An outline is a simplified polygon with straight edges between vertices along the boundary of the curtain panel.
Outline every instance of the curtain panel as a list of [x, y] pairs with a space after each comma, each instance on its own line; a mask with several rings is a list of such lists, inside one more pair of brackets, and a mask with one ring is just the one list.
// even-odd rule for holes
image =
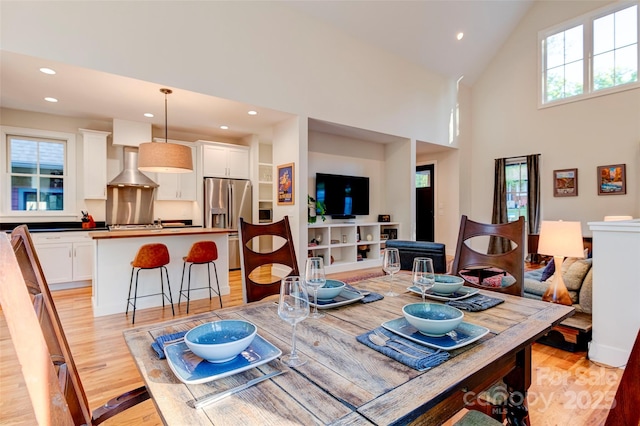
[[[495, 159], [495, 171], [493, 201], [492, 224], [508, 223], [506, 196], [506, 158]], [[511, 244], [510, 240], [505, 238], [492, 236], [489, 240], [489, 244], [487, 254], [500, 254], [505, 253], [511, 250]]]

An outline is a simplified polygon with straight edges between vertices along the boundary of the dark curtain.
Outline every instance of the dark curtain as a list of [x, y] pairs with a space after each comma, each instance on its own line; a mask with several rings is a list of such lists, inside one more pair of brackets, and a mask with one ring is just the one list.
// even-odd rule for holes
[[[495, 159], [495, 174], [493, 200], [493, 204], [492, 223], [495, 224], [508, 223], [506, 197], [506, 175], [505, 166], [506, 162], [505, 158]], [[491, 236], [490, 238], [487, 253], [490, 254], [498, 254], [505, 253], [511, 250], [511, 243], [509, 239]]]
[[539, 166], [540, 154], [535, 154], [526, 156], [528, 179], [528, 185], [527, 192], [528, 202], [527, 206], [528, 222], [528, 235], [535, 235], [539, 234], [540, 222], [540, 179]]

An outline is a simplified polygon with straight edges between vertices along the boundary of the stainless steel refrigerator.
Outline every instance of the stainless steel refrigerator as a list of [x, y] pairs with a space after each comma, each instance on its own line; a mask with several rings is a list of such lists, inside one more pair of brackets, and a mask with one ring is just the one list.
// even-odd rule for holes
[[[239, 217], [243, 217], [245, 221], [252, 222], [252, 189], [250, 180], [217, 178], [204, 178], [204, 221], [205, 227], [216, 228], [228, 228], [237, 229]], [[229, 234], [229, 269], [240, 269], [240, 249], [238, 233]]]

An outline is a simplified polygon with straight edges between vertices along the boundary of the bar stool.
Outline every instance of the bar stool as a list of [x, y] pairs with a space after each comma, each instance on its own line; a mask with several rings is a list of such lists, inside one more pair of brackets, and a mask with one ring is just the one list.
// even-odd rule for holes
[[[216, 243], [212, 241], [200, 241], [194, 243], [191, 247], [186, 257], [183, 257], [183, 267], [180, 291], [178, 304], [180, 304], [181, 298], [184, 295], [187, 301], [187, 315], [189, 312], [190, 294], [191, 286], [191, 269], [193, 265], [207, 264], [208, 286], [195, 288], [192, 290], [196, 290], [208, 288], [210, 301], [212, 296], [212, 291], [218, 295], [221, 309], [223, 307], [221, 296], [216, 265], [214, 261], [218, 259], [218, 252]], [[217, 291], [213, 290], [211, 286], [210, 264], [213, 264], [217, 287]], [[187, 262], [189, 265], [189, 269], [188, 282], [186, 291], [183, 290], [184, 276]]]
[[[131, 263], [132, 267], [128, 299], [127, 302], [126, 315], [128, 315], [129, 305], [133, 306], [133, 311], [132, 324], [135, 323], [136, 302], [138, 297], [146, 297], [158, 295], [162, 295], [162, 306], [165, 307], [165, 298], [171, 303], [172, 313], [175, 316], [168, 273], [166, 266], [170, 261], [169, 253], [166, 245], [157, 242], [153, 244], [146, 244], [140, 247], [134, 259]], [[138, 277], [140, 270], [147, 269], [156, 269], [160, 267], [161, 287], [161, 293], [157, 293], [138, 296]], [[132, 303], [131, 292], [133, 281], [134, 271], [136, 277], [133, 301]], [[162, 272], [164, 270], [167, 282], [168, 294], [164, 292], [164, 280]]]

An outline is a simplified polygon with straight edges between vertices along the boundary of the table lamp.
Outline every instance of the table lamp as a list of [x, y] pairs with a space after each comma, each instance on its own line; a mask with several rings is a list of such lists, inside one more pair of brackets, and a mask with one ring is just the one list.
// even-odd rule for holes
[[584, 258], [584, 252], [581, 228], [581, 222], [549, 221], [542, 221], [538, 249], [539, 253], [553, 256], [554, 260], [556, 273], [551, 284], [542, 297], [542, 300], [554, 303], [564, 304], [569, 306], [573, 303], [563, 280], [562, 273], [562, 264], [565, 257], [575, 257]]

